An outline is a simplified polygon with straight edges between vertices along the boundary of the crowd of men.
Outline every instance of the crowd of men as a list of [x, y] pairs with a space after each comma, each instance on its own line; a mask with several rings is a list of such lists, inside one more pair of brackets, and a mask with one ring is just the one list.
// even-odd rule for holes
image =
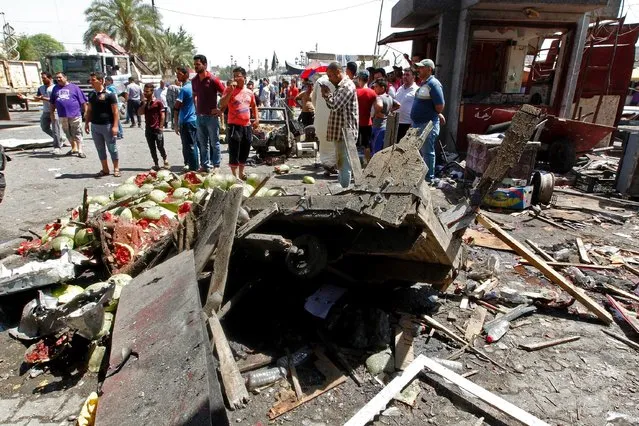
[[[347, 153], [347, 143], [355, 143], [363, 150], [365, 162], [383, 148], [387, 119], [392, 111], [399, 113], [399, 140], [412, 127], [423, 129], [431, 121], [434, 126], [421, 151], [428, 168], [427, 180], [432, 181], [435, 167], [435, 146], [443, 116], [444, 101], [441, 84], [433, 75], [435, 66], [432, 60], [407, 59], [411, 67], [403, 68], [358, 70], [358, 65], [350, 61], [344, 69], [336, 62], [329, 64], [325, 73], [317, 73], [313, 79], [305, 79], [300, 90], [296, 79], [277, 83], [266, 78], [259, 80], [258, 87], [247, 79], [246, 71], [241, 67], [233, 69], [233, 78], [224, 83], [209, 71], [206, 56], [197, 54], [193, 59], [194, 78], [190, 78], [188, 69], [182, 66], [176, 69], [177, 80], [169, 86], [162, 80], [157, 87], [150, 83], [140, 87], [131, 76], [124, 95], [127, 105], [126, 122], [132, 127], [142, 127], [141, 115], [145, 117], [145, 133], [154, 169], [169, 167], [162, 131], [170, 126], [181, 137], [184, 169], [214, 174], [221, 166], [220, 131], [221, 121], [226, 122], [230, 169], [236, 177], [245, 178], [244, 170], [251, 146], [252, 129], [259, 126], [258, 106], [266, 107], [284, 104], [290, 108], [301, 108], [299, 119], [304, 126], [314, 125], [320, 142], [320, 158], [328, 174], [336, 172], [342, 186], [347, 187], [351, 180], [351, 167]], [[91, 73], [89, 81], [93, 89], [87, 97], [77, 85], [70, 83], [63, 72], [55, 74], [55, 85], [51, 75], [45, 72], [36, 99], [44, 101], [41, 128], [54, 139], [54, 155], [61, 155], [65, 135], [71, 148], [65, 155], [84, 158], [82, 123], [84, 118], [84, 132], [91, 135], [102, 166], [96, 177], [110, 175], [107, 152], [112, 161], [114, 177], [120, 176], [117, 140], [123, 137], [118, 94], [112, 78], [99, 72]]]

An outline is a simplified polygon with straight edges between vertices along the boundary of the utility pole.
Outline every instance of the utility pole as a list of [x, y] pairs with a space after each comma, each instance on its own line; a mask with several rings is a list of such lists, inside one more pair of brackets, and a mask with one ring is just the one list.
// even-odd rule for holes
[[[382, 15], [384, 3], [384, 0], [381, 0], [380, 10], [378, 24], [375, 41], [375, 45], [373, 55], [376, 57], [378, 54], [378, 48], [379, 50], [378, 42], [381, 36]], [[374, 59], [374, 63], [376, 64], [376, 59]]]

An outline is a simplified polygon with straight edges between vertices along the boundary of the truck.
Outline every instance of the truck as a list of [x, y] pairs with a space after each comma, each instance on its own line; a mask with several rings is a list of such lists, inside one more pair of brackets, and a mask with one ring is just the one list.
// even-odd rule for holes
[[36, 61], [0, 60], [0, 120], [10, 120], [9, 104], [14, 102], [20, 102], [17, 97], [19, 93], [35, 94], [38, 87], [42, 84], [40, 75], [41, 71], [40, 63]]
[[158, 84], [162, 76], [154, 72], [139, 56], [129, 53], [109, 36], [105, 34], [99, 33], [93, 39], [93, 43], [97, 51], [96, 53], [58, 53], [47, 55], [44, 62], [44, 69], [53, 75], [58, 72], [64, 72], [70, 82], [76, 84], [87, 94], [93, 89], [88, 81], [91, 72], [101, 72], [106, 76], [111, 76], [119, 94], [125, 92], [129, 77], [134, 77], [140, 84], [151, 83]]

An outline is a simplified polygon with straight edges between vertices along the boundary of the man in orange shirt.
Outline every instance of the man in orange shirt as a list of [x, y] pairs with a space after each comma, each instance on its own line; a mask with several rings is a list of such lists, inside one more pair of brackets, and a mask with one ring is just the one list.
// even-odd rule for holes
[[297, 105], [296, 98], [299, 94], [299, 90], [297, 86], [297, 81], [293, 78], [289, 87], [287, 91], [287, 105], [292, 108], [295, 108]]
[[228, 107], [228, 128], [227, 132], [228, 138], [229, 164], [233, 175], [245, 180], [246, 176], [244, 172], [244, 167], [250, 151], [252, 138], [251, 117], [251, 113], [255, 118], [252, 125], [255, 129], [259, 124], [259, 117], [253, 91], [245, 87], [246, 75], [246, 71], [243, 67], [238, 67], [233, 70], [233, 81], [227, 88], [220, 102], [220, 109], [223, 110]]

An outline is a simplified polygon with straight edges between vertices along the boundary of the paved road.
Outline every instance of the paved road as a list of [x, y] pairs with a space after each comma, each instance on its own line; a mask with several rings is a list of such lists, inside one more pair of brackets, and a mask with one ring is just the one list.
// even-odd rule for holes
[[[95, 148], [90, 137], [85, 138], [85, 151], [88, 158], [82, 159], [75, 157], [53, 156], [50, 148], [11, 152], [12, 159], [5, 173], [8, 187], [3, 201], [0, 205], [0, 242], [25, 234], [26, 229], [40, 230], [44, 224], [67, 214], [67, 211], [80, 204], [82, 199], [83, 188], [88, 188], [90, 195], [108, 194], [129, 176], [146, 171], [153, 165], [144, 136], [144, 129], [124, 127], [124, 140], [118, 140], [122, 177], [116, 178], [112, 176], [100, 178], [93, 177], [101, 169]], [[294, 193], [302, 191], [301, 176], [310, 174], [314, 175], [318, 184], [306, 187], [313, 192], [328, 192], [327, 184], [334, 184], [336, 179], [327, 180], [313, 167], [314, 159], [292, 159], [287, 163], [293, 167], [292, 175], [273, 178], [268, 186], [284, 186]], [[179, 137], [173, 131], [165, 131], [165, 145], [172, 171], [181, 172], [183, 164]], [[0, 141], [8, 139], [42, 139], [47, 137], [36, 124], [32, 126], [0, 130]], [[18, 113], [13, 115], [16, 120], [23, 121], [36, 118], [39, 113]], [[229, 173], [227, 146], [223, 145], [222, 173]], [[258, 166], [247, 171], [266, 175], [272, 171], [272, 167]]]

